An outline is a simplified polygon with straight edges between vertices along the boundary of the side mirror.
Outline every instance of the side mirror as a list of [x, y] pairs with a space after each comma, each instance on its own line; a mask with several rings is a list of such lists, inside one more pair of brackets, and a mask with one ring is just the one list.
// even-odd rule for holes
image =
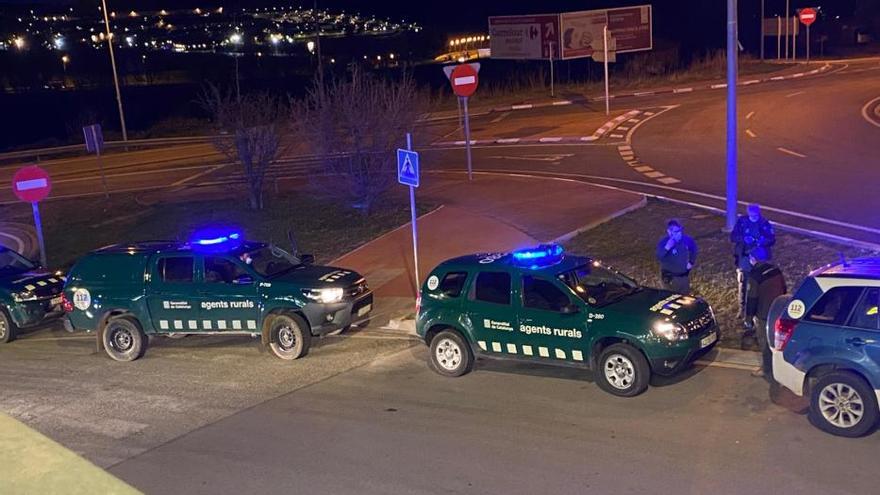
[[250, 275], [244, 274], [239, 276], [233, 281], [234, 284], [239, 285], [249, 285], [254, 283], [253, 279]]
[[310, 254], [303, 254], [299, 256], [300, 262], [301, 264], [308, 265], [313, 264], [315, 260], [314, 255]]
[[570, 303], [562, 308], [561, 307], [560, 313], [563, 314], [569, 314], [567, 315], [579, 313], [579, 308], [575, 305]]

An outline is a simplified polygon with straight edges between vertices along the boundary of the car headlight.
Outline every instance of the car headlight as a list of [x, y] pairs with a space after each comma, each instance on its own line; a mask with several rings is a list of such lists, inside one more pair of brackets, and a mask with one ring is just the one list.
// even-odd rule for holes
[[13, 294], [13, 298], [15, 302], [20, 303], [36, 300], [37, 298], [36, 294], [31, 291], [24, 291]]
[[677, 323], [666, 321], [657, 321], [652, 328], [654, 334], [659, 337], [661, 337], [669, 341], [673, 341], [686, 340], [688, 336], [685, 328], [681, 325]]
[[344, 294], [344, 290], [341, 288], [323, 288], [321, 289], [305, 289], [303, 292], [306, 297], [315, 301], [327, 304], [340, 302], [343, 298]]

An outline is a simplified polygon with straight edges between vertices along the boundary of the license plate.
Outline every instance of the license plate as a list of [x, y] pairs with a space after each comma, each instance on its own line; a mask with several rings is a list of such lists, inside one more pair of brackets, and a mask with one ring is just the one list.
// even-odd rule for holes
[[700, 340], [700, 347], [701, 349], [706, 347], [710, 345], [716, 341], [718, 337], [716, 332], [713, 332]]
[[372, 305], [371, 304], [367, 304], [357, 310], [357, 315], [358, 317], [363, 316], [371, 311], [372, 307]]
[[51, 306], [55, 306], [60, 305], [62, 301], [62, 297], [60, 296], [56, 297], [55, 297], [50, 300], [50, 304]]

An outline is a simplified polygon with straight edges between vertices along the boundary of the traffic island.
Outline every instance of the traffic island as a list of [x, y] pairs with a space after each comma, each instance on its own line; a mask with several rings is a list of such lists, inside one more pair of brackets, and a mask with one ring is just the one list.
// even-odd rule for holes
[[0, 491], [6, 495], [43, 493], [48, 494], [61, 493], [73, 495], [78, 494], [138, 494], [138, 491], [48, 438], [6, 415], [0, 413], [0, 455], [4, 460], [0, 465]]
[[[678, 218], [683, 224], [685, 233], [693, 237], [699, 247], [699, 256], [691, 277], [691, 286], [694, 293], [705, 298], [713, 306], [721, 333], [720, 346], [740, 349], [744, 327], [737, 317], [738, 301], [733, 251], [728, 234], [722, 231], [725, 222], [722, 216], [699, 209], [651, 199], [646, 206], [603, 224], [566, 242], [567, 251], [585, 254], [601, 260], [628, 274], [644, 285], [659, 287], [661, 283], [659, 269], [654, 252], [657, 241], [665, 234], [666, 222], [672, 218]], [[878, 253], [776, 229], [777, 242], [772, 251], [772, 263], [777, 264], [783, 271], [790, 292], [812, 270], [845, 257], [849, 259], [874, 255]], [[750, 340], [748, 348], [755, 348]]]

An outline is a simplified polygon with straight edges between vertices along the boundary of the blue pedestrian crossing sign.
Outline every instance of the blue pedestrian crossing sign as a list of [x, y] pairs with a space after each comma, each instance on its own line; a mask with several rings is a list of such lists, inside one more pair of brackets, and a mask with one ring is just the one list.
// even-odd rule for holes
[[419, 187], [419, 153], [403, 149], [397, 149], [397, 163], [398, 179], [399, 183], [415, 187]]

